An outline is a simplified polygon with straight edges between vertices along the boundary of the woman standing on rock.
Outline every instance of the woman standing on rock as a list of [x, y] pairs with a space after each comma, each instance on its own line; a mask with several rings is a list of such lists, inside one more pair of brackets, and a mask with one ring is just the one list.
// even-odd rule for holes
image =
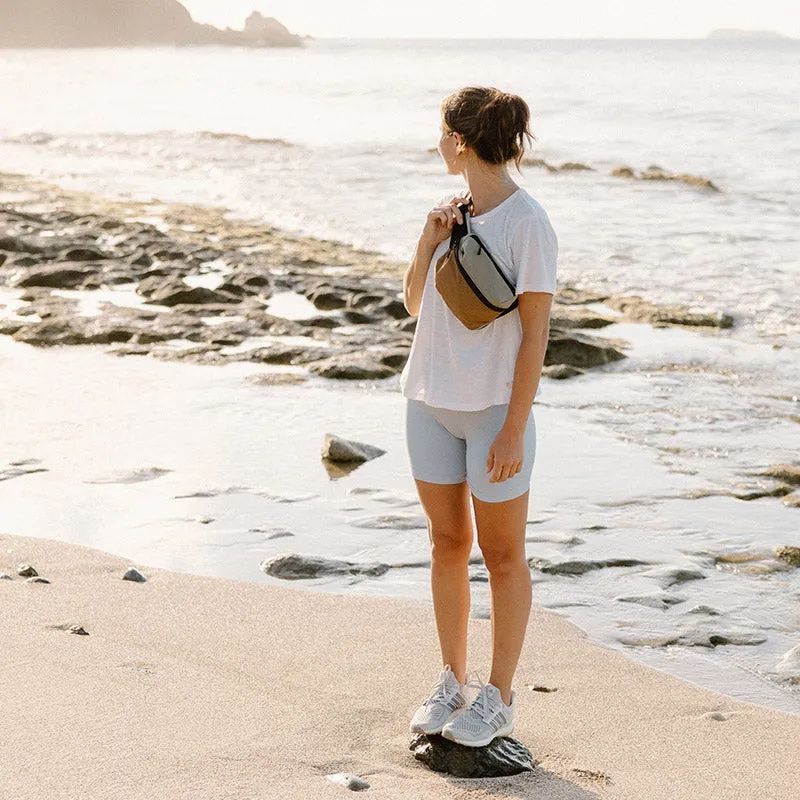
[[[525, 531], [536, 438], [533, 408], [548, 340], [550, 311], [557, 280], [557, 238], [544, 209], [532, 195], [514, 182], [507, 168], [511, 160], [519, 166], [529, 134], [529, 108], [522, 98], [492, 88], [467, 86], [442, 101], [441, 137], [437, 148], [450, 174], [464, 176], [469, 192], [440, 202], [429, 212], [404, 279], [404, 303], [410, 315], [419, 317], [410, 354], [399, 383], [406, 400], [406, 436], [411, 469], [426, 516], [432, 551], [431, 586], [443, 667], [431, 694], [413, 716], [411, 731], [440, 734], [461, 744], [478, 747], [513, 732], [516, 696], [511, 686], [524, 639], [531, 606], [531, 578], [525, 552]], [[463, 223], [459, 205], [469, 198], [472, 228], [516, 288], [518, 307], [482, 328], [468, 329], [448, 308], [435, 286], [435, 263], [447, 251], [454, 222]], [[470, 604], [468, 561], [474, 540], [470, 500], [474, 510], [479, 545], [490, 577], [493, 643], [490, 682], [466, 681], [467, 632]], [[466, 687], [478, 689], [473, 701], [467, 703]]]

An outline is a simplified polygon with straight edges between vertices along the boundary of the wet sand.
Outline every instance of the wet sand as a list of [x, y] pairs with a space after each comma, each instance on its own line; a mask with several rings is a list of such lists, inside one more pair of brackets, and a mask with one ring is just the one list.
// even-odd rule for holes
[[[2, 582], [6, 656], [0, 663], [0, 708], [5, 726], [0, 742], [0, 782], [8, 796], [19, 798], [238, 798], [335, 798], [347, 790], [324, 777], [339, 772], [358, 774], [370, 783], [369, 795], [380, 798], [507, 797], [582, 800], [594, 797], [644, 800], [670, 797], [739, 800], [793, 797], [800, 779], [800, 718], [733, 700], [641, 665], [588, 640], [579, 629], [555, 613], [534, 606], [521, 659], [532, 679], [518, 686], [518, 719], [514, 733], [531, 751], [537, 763], [533, 772], [495, 779], [459, 779], [431, 772], [409, 752], [408, 721], [440, 668], [433, 617], [427, 606], [407, 600], [312, 593], [274, 585], [182, 574], [135, 563], [149, 580], [143, 584], [120, 579], [131, 562], [99, 550], [48, 540], [0, 535], [1, 569], [15, 577]], [[471, 619], [468, 635], [472, 664], [490, 651], [490, 621]], [[15, 571], [19, 563], [30, 563], [52, 583], [26, 583]], [[89, 635], [70, 634], [67, 628], [79, 623]]]

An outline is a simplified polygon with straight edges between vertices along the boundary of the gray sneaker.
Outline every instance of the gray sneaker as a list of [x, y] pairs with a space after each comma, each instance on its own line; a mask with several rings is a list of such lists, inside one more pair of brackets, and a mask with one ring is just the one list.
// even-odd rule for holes
[[466, 706], [466, 698], [463, 685], [457, 679], [448, 663], [440, 673], [439, 677], [433, 687], [431, 695], [425, 700], [415, 713], [410, 724], [410, 730], [415, 733], [434, 734], [440, 733], [444, 725]]
[[476, 695], [468, 707], [443, 726], [442, 737], [466, 746], [477, 747], [487, 746], [495, 738], [510, 735], [514, 729], [516, 692], [511, 690], [511, 705], [506, 705], [502, 700], [499, 689], [490, 683], [485, 685], [478, 675], [476, 679], [468, 681], [467, 686], [478, 690]]

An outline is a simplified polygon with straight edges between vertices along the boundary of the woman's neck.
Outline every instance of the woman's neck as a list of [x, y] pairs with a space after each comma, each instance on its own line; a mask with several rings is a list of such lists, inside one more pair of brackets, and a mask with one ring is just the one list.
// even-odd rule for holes
[[479, 164], [465, 166], [463, 174], [469, 188], [473, 204], [472, 216], [478, 216], [491, 210], [512, 195], [519, 187], [513, 180], [509, 174], [506, 165], [500, 165], [493, 169]]

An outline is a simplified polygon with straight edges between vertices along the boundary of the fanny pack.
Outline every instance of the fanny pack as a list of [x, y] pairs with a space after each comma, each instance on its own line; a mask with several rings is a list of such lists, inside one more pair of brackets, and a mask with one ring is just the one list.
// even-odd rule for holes
[[489, 252], [478, 235], [472, 231], [468, 204], [458, 206], [463, 215], [464, 222], [461, 226], [454, 222], [448, 251], [438, 259], [435, 268], [435, 285], [451, 312], [469, 329], [475, 330], [486, 326], [496, 319], [512, 311], [518, 304], [515, 286], [506, 276]]

